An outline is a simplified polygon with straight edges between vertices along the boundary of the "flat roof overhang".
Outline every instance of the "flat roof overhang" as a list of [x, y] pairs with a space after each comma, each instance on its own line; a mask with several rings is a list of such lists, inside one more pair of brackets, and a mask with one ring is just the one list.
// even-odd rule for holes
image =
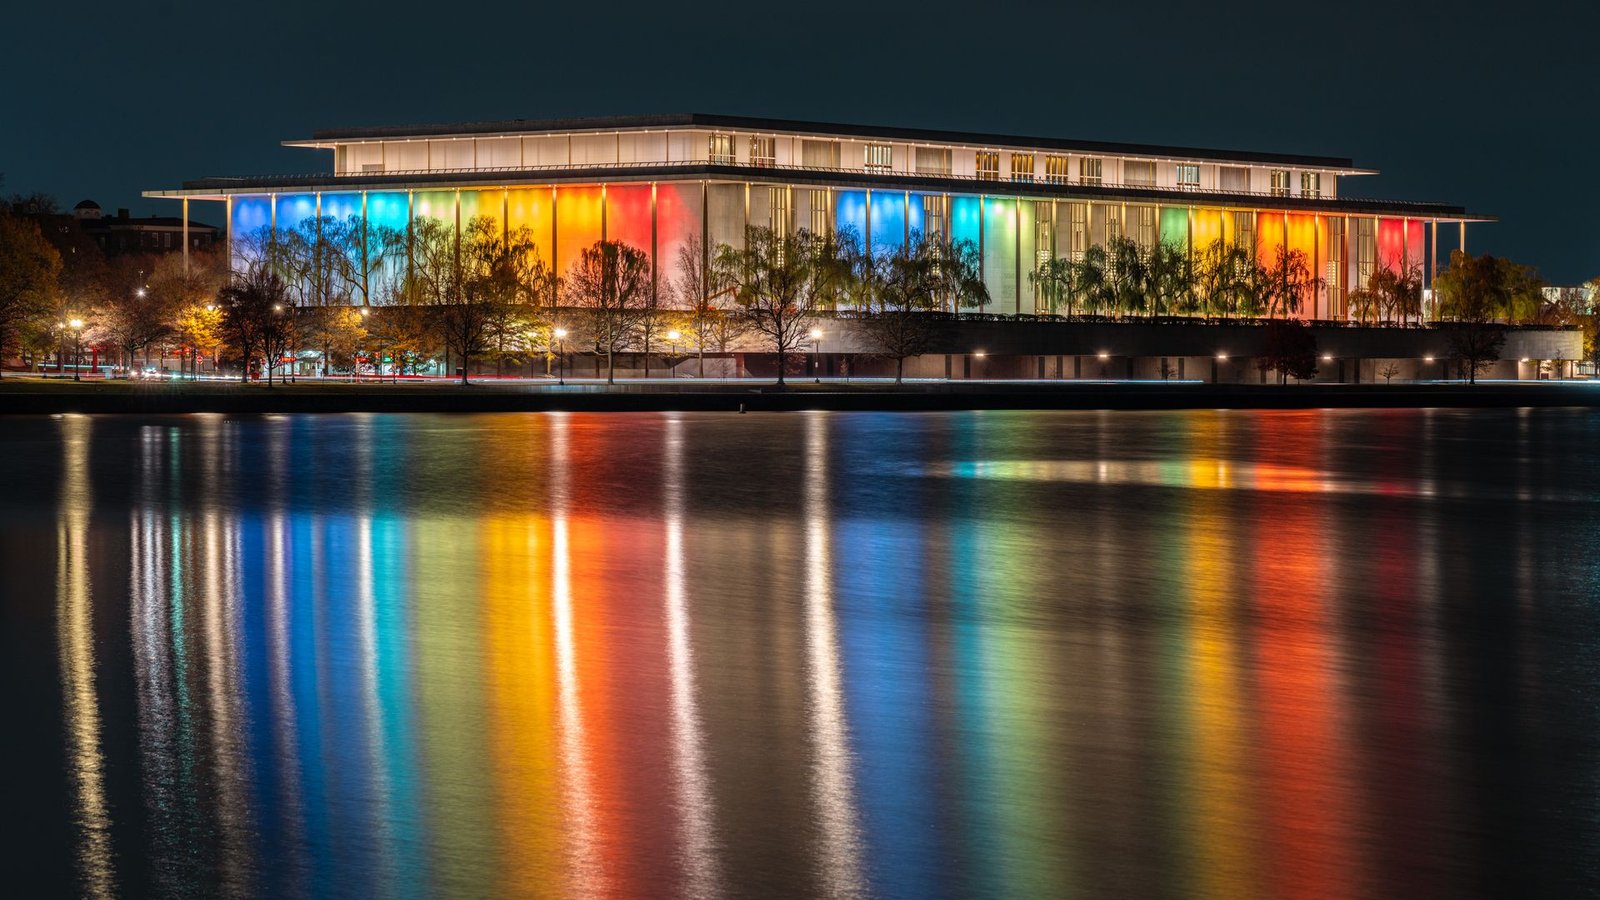
[[181, 190], [144, 191], [145, 198], [223, 201], [232, 196], [280, 193], [485, 189], [554, 185], [678, 181], [749, 181], [827, 188], [894, 190], [1041, 199], [1111, 201], [1241, 209], [1271, 208], [1294, 212], [1370, 215], [1451, 221], [1492, 222], [1496, 217], [1469, 213], [1464, 207], [1447, 204], [1349, 197], [1314, 198], [1192, 190], [982, 180], [903, 173], [877, 173], [698, 164], [505, 170], [445, 173], [271, 176], [250, 178], [205, 178], [186, 182]]
[[479, 138], [714, 129], [771, 134], [953, 145], [976, 149], [1024, 149], [1057, 150], [1069, 153], [1117, 155], [1156, 160], [1274, 164], [1323, 170], [1350, 175], [1376, 174], [1375, 170], [1356, 167], [1351, 158], [1116, 142], [851, 124], [693, 113], [679, 114], [518, 120], [314, 130], [310, 139], [283, 141], [284, 146], [330, 149], [337, 144], [388, 141]]

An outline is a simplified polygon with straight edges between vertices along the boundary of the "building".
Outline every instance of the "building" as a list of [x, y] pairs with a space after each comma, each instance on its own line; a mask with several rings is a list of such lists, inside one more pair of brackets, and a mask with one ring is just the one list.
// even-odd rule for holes
[[[974, 242], [992, 301], [982, 312], [1012, 316], [1051, 313], [1029, 276], [1043, 259], [1072, 256], [1121, 236], [1149, 247], [1161, 241], [1195, 252], [1219, 240], [1254, 248], [1266, 260], [1284, 246], [1302, 251], [1321, 283], [1300, 316], [1339, 323], [1350, 320], [1349, 294], [1378, 266], [1416, 268], [1430, 286], [1440, 254], [1465, 245], [1467, 223], [1485, 220], [1456, 205], [1344, 197], [1342, 180], [1374, 173], [1349, 159], [690, 114], [325, 130], [285, 145], [331, 152], [332, 171], [304, 176], [202, 179], [145, 196], [182, 200], [184, 221], [191, 201], [222, 201], [236, 257], [246, 252], [248, 236], [326, 217], [407, 231], [418, 218], [434, 217], [458, 228], [485, 215], [507, 229], [530, 228], [558, 274], [566, 272], [582, 249], [601, 239], [623, 240], [650, 252], [658, 288], [674, 275], [681, 249], [698, 237], [705, 248], [740, 242], [748, 224], [782, 231], [854, 229], [873, 250], [901, 244], [917, 232]], [[402, 272], [400, 260], [371, 277], [393, 282]]]
[[70, 213], [32, 214], [44, 234], [60, 248], [91, 242], [108, 256], [136, 253], [157, 254], [193, 249], [201, 250], [213, 246], [222, 236], [216, 227], [177, 216], [132, 217], [127, 209], [118, 209], [115, 216], [106, 216], [98, 203], [85, 199], [76, 204]]

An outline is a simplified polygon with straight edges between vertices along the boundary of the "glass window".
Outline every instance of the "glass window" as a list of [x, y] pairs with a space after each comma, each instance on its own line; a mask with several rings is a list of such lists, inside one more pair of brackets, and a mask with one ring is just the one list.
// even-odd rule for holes
[[952, 172], [951, 161], [951, 150], [947, 148], [918, 147], [915, 151], [915, 161], [916, 171], [920, 173], [943, 175], [948, 175]]
[[1045, 182], [1063, 184], [1068, 181], [1069, 167], [1069, 158], [1064, 156], [1048, 155], [1045, 159]]
[[717, 133], [709, 136], [709, 161], [714, 164], [733, 164], [735, 160], [733, 135]]
[[992, 151], [977, 151], [975, 159], [976, 175], [979, 180], [998, 180], [999, 170], [999, 153]]
[[1273, 169], [1270, 174], [1270, 194], [1273, 196], [1288, 196], [1289, 192], [1289, 172], [1286, 170], [1281, 170]]
[[1365, 287], [1376, 267], [1376, 220], [1371, 218], [1357, 218], [1356, 223], [1357, 275], [1356, 288]]
[[1125, 161], [1123, 165], [1124, 177], [1124, 184], [1132, 186], [1154, 186], [1156, 182], [1155, 163], [1143, 161]]
[[1035, 159], [1033, 154], [1024, 154], [1012, 153], [1011, 158], [1011, 180], [1021, 182], [1033, 182], [1035, 173]]
[[1301, 195], [1308, 197], [1321, 197], [1321, 190], [1320, 173], [1312, 172], [1301, 172]]
[[770, 167], [776, 165], [776, 137], [763, 137], [757, 136], [750, 139], [750, 165], [760, 167]]
[[809, 168], [834, 169], [840, 168], [841, 153], [839, 142], [822, 140], [803, 140], [801, 144], [802, 160], [802, 166]]
[[1200, 171], [1198, 165], [1184, 164], [1177, 164], [1176, 169], [1176, 184], [1181, 189], [1198, 189], [1200, 185]]
[[1250, 190], [1249, 168], [1226, 166], [1218, 168], [1219, 186], [1224, 191], [1245, 193]]
[[876, 143], [867, 143], [864, 149], [864, 160], [866, 171], [888, 171], [892, 169], [892, 146], [888, 144]]
[[1080, 178], [1080, 183], [1097, 185], [1102, 183], [1103, 160], [1099, 158], [1080, 158], [1079, 162]]

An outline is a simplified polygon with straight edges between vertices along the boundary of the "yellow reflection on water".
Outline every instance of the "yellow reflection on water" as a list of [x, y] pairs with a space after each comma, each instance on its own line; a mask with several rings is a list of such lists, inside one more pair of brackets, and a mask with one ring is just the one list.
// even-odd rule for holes
[[[1250, 836], [1257, 827], [1250, 798], [1252, 792], [1247, 731], [1243, 718], [1237, 638], [1232, 602], [1235, 590], [1227, 565], [1237, 550], [1219, 496], [1202, 491], [1189, 495], [1184, 541], [1187, 564], [1189, 645], [1185, 654], [1192, 683], [1190, 710], [1192, 747], [1187, 783], [1191, 797], [1186, 805], [1194, 819], [1187, 832], [1195, 843], [1191, 859], [1197, 867], [1197, 896], [1212, 898], [1235, 898], [1258, 894]], [[1221, 487], [1227, 471], [1197, 463], [1189, 476], [1198, 487]], [[1209, 444], [1216, 441], [1208, 420], [1201, 420], [1196, 438]]]
[[90, 418], [74, 415], [61, 418], [64, 450], [64, 472], [57, 531], [57, 622], [69, 764], [75, 795], [75, 816], [78, 833], [77, 853], [86, 895], [98, 898], [116, 896], [108, 807], [104, 787], [104, 761], [98, 703], [91, 591], [86, 548], [92, 504], [88, 467]]

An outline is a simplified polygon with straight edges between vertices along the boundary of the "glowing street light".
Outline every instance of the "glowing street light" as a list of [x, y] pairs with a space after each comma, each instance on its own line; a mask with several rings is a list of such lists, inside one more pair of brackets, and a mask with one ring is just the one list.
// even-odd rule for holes
[[681, 336], [679, 330], [673, 329], [668, 332], [667, 337], [671, 345], [672, 355], [675, 359], [677, 355], [676, 345]]
[[[816, 376], [816, 362], [817, 346], [824, 334], [820, 328], [813, 327], [807, 332], [812, 343], [811, 353], [808, 357], [808, 361], [812, 374]], [[820, 376], [815, 379], [820, 383]]]
[[553, 330], [553, 335], [557, 341], [558, 365], [558, 384], [564, 385], [564, 368], [565, 364], [564, 355], [564, 339], [567, 335], [567, 330], [563, 328], [558, 327]]
[[1106, 351], [1102, 351], [1097, 354], [1099, 360], [1104, 361], [1108, 360], [1110, 358], [1110, 354]]
[[73, 318], [66, 324], [73, 330], [75, 338], [74, 371], [74, 381], [81, 381], [81, 340], [82, 332], [85, 323], [79, 318]]

